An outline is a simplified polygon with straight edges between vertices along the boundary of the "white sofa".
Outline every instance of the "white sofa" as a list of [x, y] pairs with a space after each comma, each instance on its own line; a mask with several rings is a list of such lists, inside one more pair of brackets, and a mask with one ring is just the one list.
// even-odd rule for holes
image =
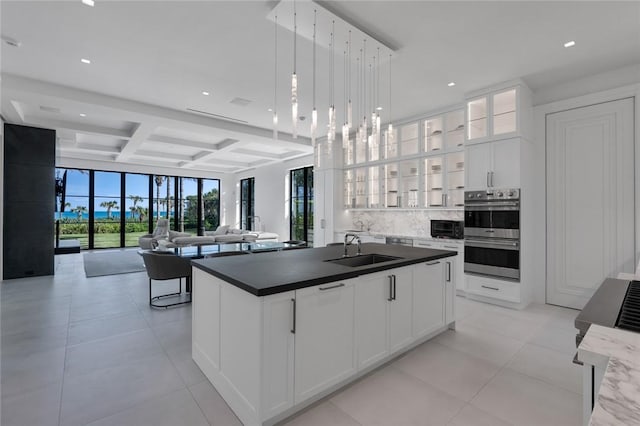
[[173, 231], [168, 231], [167, 242], [162, 245], [168, 248], [186, 246], [215, 244], [236, 243], [262, 241], [278, 241], [279, 235], [275, 233], [263, 232], [257, 232], [232, 228], [225, 225], [221, 225], [214, 231], [205, 231], [205, 235], [201, 236], [195, 236], [191, 234]]

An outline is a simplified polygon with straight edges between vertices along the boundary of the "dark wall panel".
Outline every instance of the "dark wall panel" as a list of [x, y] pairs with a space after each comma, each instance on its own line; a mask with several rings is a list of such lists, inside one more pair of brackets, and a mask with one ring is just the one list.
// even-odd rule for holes
[[54, 274], [54, 225], [53, 221], [55, 209], [55, 130], [50, 130], [10, 124], [4, 124], [4, 228], [3, 243], [4, 279], [18, 278], [30, 276], [49, 275]]

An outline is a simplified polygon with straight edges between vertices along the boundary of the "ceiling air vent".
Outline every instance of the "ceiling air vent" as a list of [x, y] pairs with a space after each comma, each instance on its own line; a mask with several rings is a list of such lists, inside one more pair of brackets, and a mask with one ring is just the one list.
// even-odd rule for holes
[[47, 112], [54, 113], [60, 113], [61, 111], [59, 108], [47, 106], [40, 106], [40, 110]]
[[229, 102], [232, 104], [244, 107], [248, 106], [251, 102], [252, 101], [242, 98], [237, 97], [233, 99]]

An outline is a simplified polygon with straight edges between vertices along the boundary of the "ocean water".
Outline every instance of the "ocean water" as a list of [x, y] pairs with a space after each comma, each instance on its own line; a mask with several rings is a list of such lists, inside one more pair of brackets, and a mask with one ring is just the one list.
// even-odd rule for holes
[[[61, 214], [57, 212], [54, 215], [54, 220], [61, 219], [78, 219], [77, 213], [73, 212], [66, 211]], [[94, 217], [96, 220], [107, 219], [107, 211], [94, 211]], [[120, 219], [120, 211], [111, 211], [111, 219]], [[138, 218], [138, 215], [133, 216], [132, 212], [128, 211], [125, 215], [125, 219], [129, 219], [133, 217]], [[89, 216], [88, 212], [82, 214], [82, 219], [88, 220]], [[160, 212], [160, 216], [164, 218], [166, 217], [166, 212]], [[154, 215], [155, 218], [155, 212]]]

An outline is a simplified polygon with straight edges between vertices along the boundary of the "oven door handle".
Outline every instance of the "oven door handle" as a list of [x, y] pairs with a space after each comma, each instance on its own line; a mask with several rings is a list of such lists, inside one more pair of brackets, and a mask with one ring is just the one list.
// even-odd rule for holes
[[465, 239], [465, 246], [475, 247], [482, 248], [491, 248], [513, 250], [519, 250], [519, 241], [511, 241], [489, 240], [469, 239]]
[[465, 208], [470, 209], [476, 208], [497, 207], [519, 207], [520, 202], [516, 201], [505, 201], [487, 202], [483, 202], [469, 201], [465, 204]]

